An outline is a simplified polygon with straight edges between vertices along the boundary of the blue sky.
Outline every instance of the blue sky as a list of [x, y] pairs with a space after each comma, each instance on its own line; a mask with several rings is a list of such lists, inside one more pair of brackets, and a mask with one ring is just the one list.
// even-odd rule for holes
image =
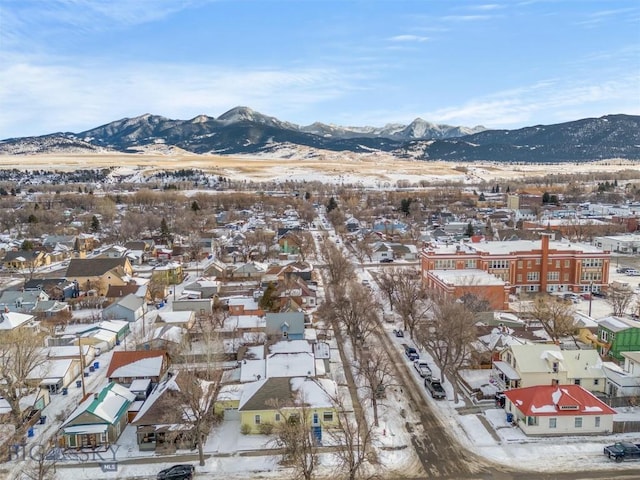
[[0, 138], [66, 131], [78, 132], [119, 119], [149, 113], [185, 120], [200, 114], [218, 116], [238, 104], [303, 126], [317, 121], [342, 125], [381, 126], [387, 123], [408, 123], [417, 117], [437, 123], [494, 128], [516, 128], [538, 124], [549, 124], [616, 113], [640, 114], [640, 2], [636, 0], [513, 0], [497, 2], [437, 0], [0, 0]]

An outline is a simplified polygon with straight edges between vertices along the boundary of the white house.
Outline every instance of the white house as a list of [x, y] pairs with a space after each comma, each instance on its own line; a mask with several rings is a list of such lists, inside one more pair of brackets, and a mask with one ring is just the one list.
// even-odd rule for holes
[[509, 390], [504, 392], [506, 397], [505, 412], [513, 416], [513, 420], [526, 435], [542, 436], [599, 434], [606, 434], [612, 432], [613, 424], [613, 416], [616, 412], [588, 391], [578, 385], [542, 385]]
[[640, 351], [632, 351], [628, 352], [620, 352], [624, 359], [623, 366], [613, 362], [604, 362], [603, 365], [606, 376], [606, 393], [612, 396], [636, 396], [640, 395]]

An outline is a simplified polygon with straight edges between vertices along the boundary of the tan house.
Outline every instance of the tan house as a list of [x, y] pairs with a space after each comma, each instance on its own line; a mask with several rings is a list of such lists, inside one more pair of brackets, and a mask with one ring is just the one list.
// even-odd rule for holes
[[51, 262], [49, 256], [43, 251], [20, 250], [18, 251], [8, 251], [3, 260], [3, 267], [8, 270], [33, 270], [41, 266], [47, 265]]
[[110, 286], [125, 286], [129, 284], [129, 278], [133, 272], [132, 266], [126, 257], [119, 258], [102, 258], [80, 259], [72, 259], [67, 269], [66, 278], [71, 281], [77, 282], [80, 290], [88, 291], [95, 290], [98, 295], [105, 295]]
[[605, 392], [606, 376], [603, 365], [597, 350], [562, 350], [556, 344], [530, 344], [518, 345], [514, 344], [505, 348], [499, 355], [499, 360], [494, 360], [491, 375], [497, 387], [505, 391], [513, 389], [556, 383], [560, 385], [579, 385], [592, 392]]

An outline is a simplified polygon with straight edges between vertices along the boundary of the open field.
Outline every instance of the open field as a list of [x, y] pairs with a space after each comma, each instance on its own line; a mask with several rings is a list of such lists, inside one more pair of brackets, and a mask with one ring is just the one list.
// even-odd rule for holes
[[271, 158], [264, 156], [226, 156], [198, 155], [182, 152], [174, 154], [42, 154], [19, 156], [0, 155], [0, 169], [13, 168], [23, 169], [68, 170], [109, 167], [116, 167], [124, 174], [136, 170], [150, 173], [157, 170], [172, 170], [186, 168], [194, 168], [239, 180], [283, 182], [287, 180], [305, 181], [319, 181], [328, 183], [393, 184], [402, 180], [412, 183], [448, 180], [469, 183], [536, 176], [558, 173], [614, 172], [623, 170], [640, 168], [640, 162], [610, 160], [590, 163], [583, 163], [515, 165], [486, 162], [482, 163], [453, 163], [438, 161], [403, 160], [380, 154], [369, 155], [331, 152], [325, 155], [315, 155], [310, 159]]

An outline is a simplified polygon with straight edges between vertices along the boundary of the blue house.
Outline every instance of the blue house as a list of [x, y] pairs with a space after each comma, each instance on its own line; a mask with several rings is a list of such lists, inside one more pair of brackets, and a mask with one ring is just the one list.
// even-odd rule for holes
[[287, 312], [285, 313], [266, 313], [266, 333], [268, 337], [274, 338], [274, 337], [293, 340], [304, 340], [304, 312]]

